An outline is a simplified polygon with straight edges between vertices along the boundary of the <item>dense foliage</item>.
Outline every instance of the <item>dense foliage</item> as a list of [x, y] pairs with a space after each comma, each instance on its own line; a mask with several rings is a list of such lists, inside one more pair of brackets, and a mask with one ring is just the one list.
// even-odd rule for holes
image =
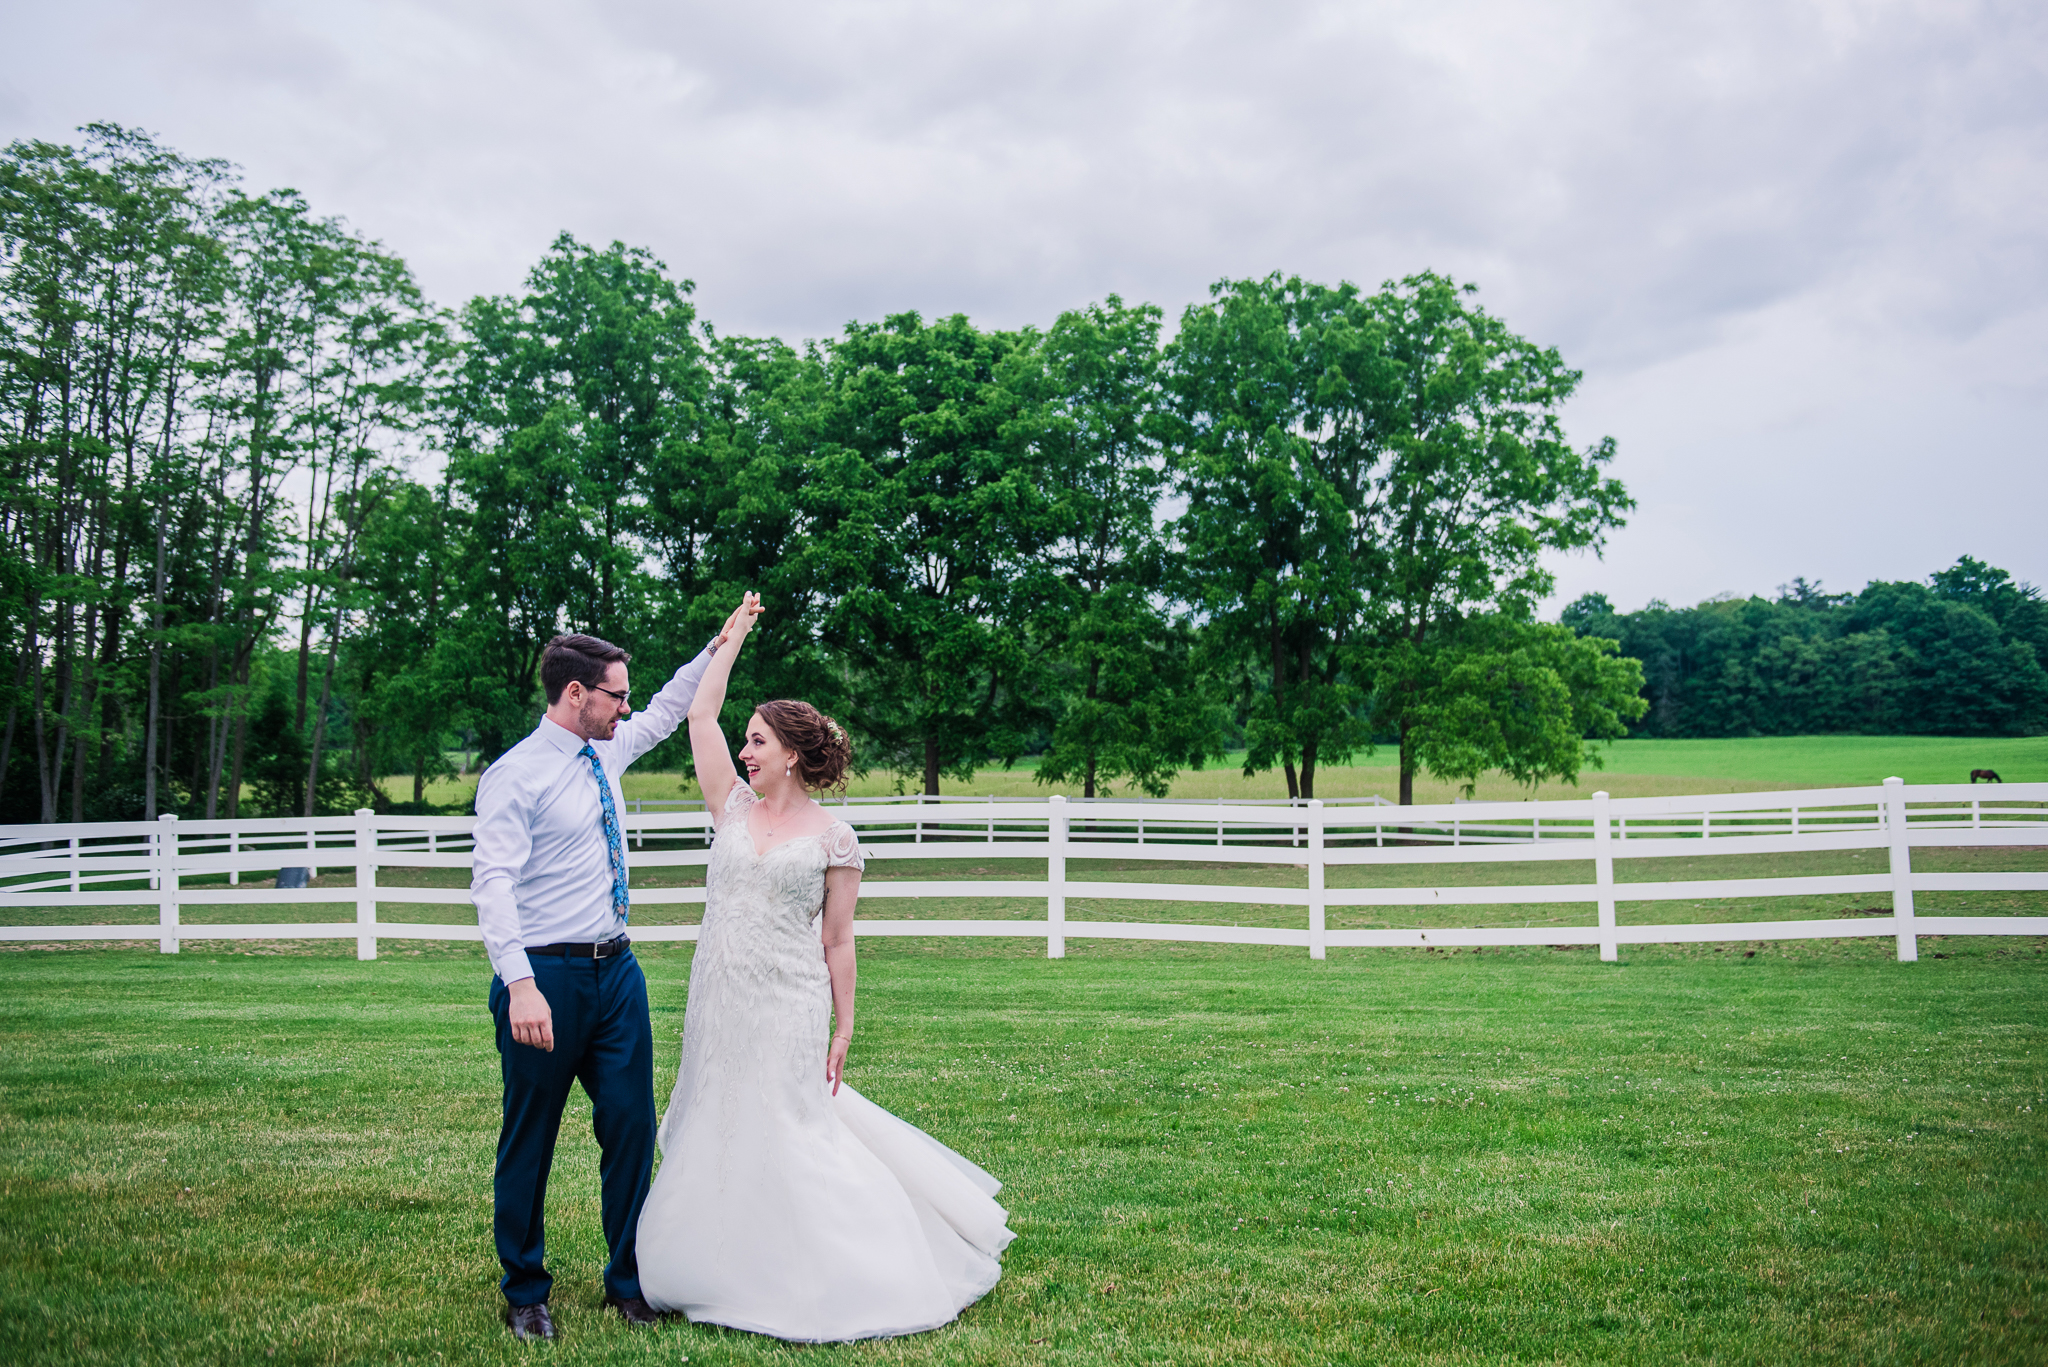
[[[541, 647], [559, 630], [586, 629], [630, 646], [640, 697], [701, 645], [745, 587], [770, 603], [732, 696], [807, 696], [853, 728], [863, 761], [927, 792], [983, 763], [1036, 755], [1045, 782], [1163, 793], [1177, 771], [1245, 745], [1247, 771], [1282, 769], [1290, 795], [1313, 796], [1317, 768], [1384, 742], [1400, 753], [1404, 799], [1419, 769], [1466, 782], [1495, 767], [1528, 781], [1577, 774], [1588, 738], [1619, 735], [1636, 713], [1640, 674], [1605, 641], [1535, 623], [1544, 550], [1596, 548], [1632, 505], [1605, 469], [1612, 444], [1573, 448], [1557, 419], [1580, 376], [1475, 306], [1470, 287], [1424, 273], [1371, 292], [1280, 277], [1219, 283], [1165, 341], [1162, 311], [1113, 298], [1064, 313], [1041, 332], [898, 314], [807, 345], [722, 335], [697, 315], [691, 287], [642, 250], [558, 239], [514, 295], [476, 299], [452, 314], [425, 302], [402, 261], [288, 191], [249, 195], [223, 164], [186, 160], [137, 132], [96, 124], [78, 147], [15, 143], [0, 168], [0, 821], [312, 813], [398, 804], [453, 767], [488, 761], [533, 724]], [[685, 762], [673, 740], [653, 762]]]
[[1640, 612], [1618, 615], [1604, 595], [1587, 595], [1564, 609], [1563, 622], [1585, 637], [1609, 639], [1643, 662], [1645, 711], [1635, 730], [1651, 736], [1704, 737], [1838, 733], [1965, 735], [2038, 734], [2048, 727], [2048, 605], [2034, 586], [2015, 582], [2008, 573], [1966, 556], [1925, 583], [1871, 582], [1858, 594], [1829, 594], [1801, 579], [1784, 588], [1775, 600], [1728, 598], [1677, 610], [1655, 600]]

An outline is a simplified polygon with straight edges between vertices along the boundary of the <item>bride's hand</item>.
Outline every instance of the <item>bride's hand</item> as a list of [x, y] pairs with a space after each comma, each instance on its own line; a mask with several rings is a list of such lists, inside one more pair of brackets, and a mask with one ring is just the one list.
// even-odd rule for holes
[[737, 635], [741, 640], [750, 630], [754, 619], [762, 610], [761, 600], [757, 593], [749, 591], [744, 594], [742, 603], [729, 616], [714, 640], [713, 648], [720, 646]]
[[831, 1039], [826, 1064], [826, 1077], [834, 1096], [838, 1091], [850, 1042], [847, 1038], [835, 1034]]

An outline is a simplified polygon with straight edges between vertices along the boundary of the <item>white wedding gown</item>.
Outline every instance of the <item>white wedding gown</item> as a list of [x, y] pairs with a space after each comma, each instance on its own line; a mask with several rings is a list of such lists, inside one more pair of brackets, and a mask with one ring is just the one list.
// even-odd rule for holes
[[690, 978], [679, 1075], [658, 1137], [663, 1158], [637, 1228], [642, 1295], [657, 1309], [791, 1341], [837, 1341], [920, 1332], [946, 1323], [994, 1286], [1000, 1275], [998, 1257], [1013, 1237], [994, 1195], [1001, 1184], [963, 1157], [843, 1085], [833, 1097], [824, 1077], [830, 1018], [830, 986], [818, 930], [827, 867], [862, 865], [853, 830], [843, 822], [756, 854], [746, 819], [757, 795], [740, 781], [717, 819], [707, 878], [707, 902]]

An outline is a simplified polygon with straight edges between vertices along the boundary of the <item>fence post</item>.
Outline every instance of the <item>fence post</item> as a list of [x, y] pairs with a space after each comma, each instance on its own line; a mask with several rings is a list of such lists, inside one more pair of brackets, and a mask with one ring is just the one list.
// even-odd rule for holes
[[1064, 921], [1065, 912], [1066, 853], [1069, 821], [1066, 797], [1053, 794], [1048, 803], [1048, 838], [1050, 846], [1048, 862], [1048, 958], [1063, 958], [1065, 953]]
[[1602, 790], [1592, 794], [1593, 814], [1593, 836], [1595, 856], [1600, 960], [1608, 962], [1618, 962], [1618, 949], [1616, 905], [1613, 889], [1614, 877], [1610, 822], [1608, 806], [1610, 795]]
[[1892, 896], [1897, 933], [1897, 955], [1900, 962], [1917, 962], [1917, 938], [1914, 926], [1914, 904], [1911, 880], [1910, 853], [1903, 780], [1895, 776], [1883, 781], [1890, 860], [1890, 871], [1893, 883]]
[[155, 836], [159, 898], [160, 953], [171, 954], [179, 953], [179, 878], [177, 862], [177, 814], [167, 813], [158, 817], [158, 829]]
[[373, 810], [366, 808], [356, 809], [355, 818], [357, 956], [359, 960], [374, 960], [377, 956], [376, 920], [377, 916], [376, 877], [377, 837]]
[[1323, 800], [1311, 799], [1307, 802], [1309, 825], [1308, 841], [1309, 851], [1309, 952], [1313, 961], [1326, 958], [1325, 817]]

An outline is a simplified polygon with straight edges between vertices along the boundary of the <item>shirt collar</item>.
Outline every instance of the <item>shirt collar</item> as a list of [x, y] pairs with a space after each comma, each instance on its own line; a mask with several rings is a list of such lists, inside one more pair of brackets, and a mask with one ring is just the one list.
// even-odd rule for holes
[[588, 743], [583, 737], [569, 730], [544, 715], [536, 733], [555, 748], [567, 755], [575, 755]]

